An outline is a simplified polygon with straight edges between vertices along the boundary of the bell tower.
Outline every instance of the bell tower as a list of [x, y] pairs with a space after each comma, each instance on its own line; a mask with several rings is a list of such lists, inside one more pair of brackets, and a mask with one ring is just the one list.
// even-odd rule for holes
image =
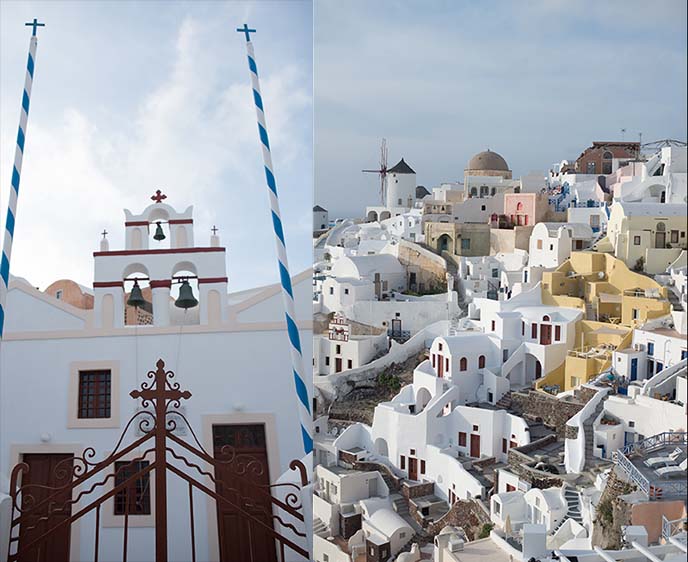
[[[226, 321], [226, 297], [227, 292], [226, 251], [221, 245], [215, 226], [208, 246], [194, 246], [193, 206], [180, 213], [163, 201], [168, 198], [159, 189], [151, 198], [153, 202], [141, 214], [135, 215], [125, 208], [125, 250], [111, 250], [104, 231], [99, 251], [94, 252], [94, 323], [96, 328], [105, 329], [125, 328], [129, 324], [151, 324], [155, 327], [182, 325], [220, 325]], [[157, 247], [169, 237], [169, 247]], [[140, 284], [150, 287], [142, 292]], [[150, 294], [150, 303], [143, 294]]]

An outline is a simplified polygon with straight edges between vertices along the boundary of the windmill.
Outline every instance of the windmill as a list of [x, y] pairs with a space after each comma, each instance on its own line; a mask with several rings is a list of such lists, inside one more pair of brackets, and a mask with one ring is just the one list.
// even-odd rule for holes
[[387, 151], [386, 140], [387, 139], [383, 138], [381, 143], [380, 154], [380, 158], [379, 169], [375, 170], [367, 170], [365, 169], [361, 172], [368, 173], [374, 173], [379, 174], [380, 180], [380, 192], [381, 204], [385, 206], [385, 179], [388, 171], [387, 164]]

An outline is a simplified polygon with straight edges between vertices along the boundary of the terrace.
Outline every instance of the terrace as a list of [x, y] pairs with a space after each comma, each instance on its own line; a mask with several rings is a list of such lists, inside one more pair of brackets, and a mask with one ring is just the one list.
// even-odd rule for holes
[[[684, 432], [664, 432], [635, 443], [614, 452], [613, 459], [617, 470], [638, 487], [650, 500], [656, 500], [685, 497], [688, 492], [688, 485], [685, 468], [679, 465], [685, 464], [688, 448], [688, 434]], [[662, 469], [671, 466], [678, 468], [668, 472]], [[651, 461], [651, 459], [666, 458], [666, 462]]]

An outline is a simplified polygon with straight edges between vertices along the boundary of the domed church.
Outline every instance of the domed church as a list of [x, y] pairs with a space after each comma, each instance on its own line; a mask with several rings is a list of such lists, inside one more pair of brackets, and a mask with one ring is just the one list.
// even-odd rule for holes
[[480, 152], [475, 155], [470, 159], [464, 172], [464, 178], [471, 176], [499, 176], [505, 179], [512, 179], [512, 173], [505, 159], [499, 154], [488, 149], [488, 150]]

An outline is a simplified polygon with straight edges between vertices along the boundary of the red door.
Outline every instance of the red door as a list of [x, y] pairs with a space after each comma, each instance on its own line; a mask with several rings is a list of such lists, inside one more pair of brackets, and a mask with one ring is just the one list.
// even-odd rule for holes
[[342, 371], [342, 359], [340, 358], [335, 358], [335, 372], [337, 372], [337, 373]]
[[547, 345], [551, 344], [552, 330], [552, 326], [549, 324], [541, 324], [540, 335], [540, 345]]
[[[260, 424], [249, 425], [213, 425], [214, 458], [225, 460], [231, 457], [232, 451], [222, 447], [230, 446], [235, 454], [234, 461], [227, 466], [216, 470], [216, 492], [267, 525], [273, 527], [271, 502], [266, 493], [270, 484], [269, 469], [264, 426]], [[274, 537], [256, 521], [243, 515], [238, 509], [223, 502], [217, 502], [219, 551], [221, 562], [258, 561], [277, 562]]]
[[471, 434], [470, 439], [470, 456], [476, 458], [480, 457], [480, 434]]
[[[23, 474], [22, 487], [29, 486], [33, 497], [32, 504], [37, 505], [54, 493], [54, 488], [65, 486], [71, 481], [73, 465], [73, 454], [24, 454], [21, 460], [29, 466], [29, 471]], [[71, 516], [71, 505], [61, 506], [71, 498], [69, 493], [57, 495], [55, 500], [46, 503], [43, 509], [34, 509], [19, 529], [19, 552], [27, 545], [43, 535], [57, 524]], [[66, 524], [19, 559], [19, 562], [41, 562], [68, 561], [70, 557], [70, 548], [71, 526]], [[22, 507], [28, 499], [22, 498]], [[46, 520], [40, 521], [45, 516]]]
[[417, 458], [409, 457], [409, 479], [412, 480], [418, 480], [418, 462]]
[[444, 358], [441, 354], [437, 354], [437, 370], [438, 376], [439, 378], [443, 378], [444, 370]]

